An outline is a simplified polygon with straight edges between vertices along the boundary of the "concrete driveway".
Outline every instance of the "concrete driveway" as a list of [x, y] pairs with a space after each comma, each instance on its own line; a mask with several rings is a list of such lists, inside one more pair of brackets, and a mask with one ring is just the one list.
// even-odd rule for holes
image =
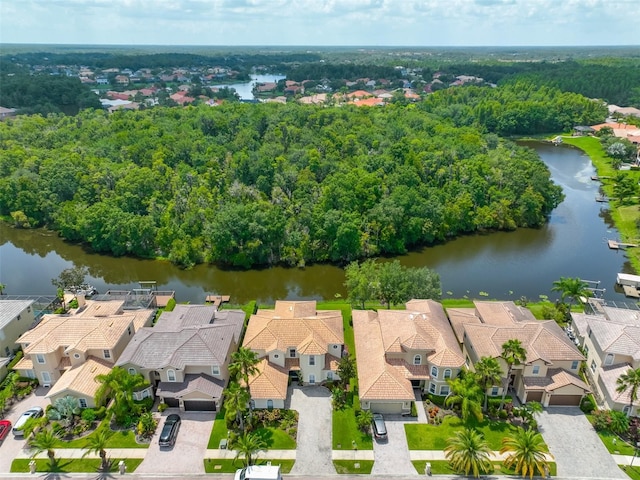
[[629, 479], [617, 465], [612, 456], [603, 444], [587, 419], [580, 409], [576, 407], [548, 407], [538, 418], [539, 429], [549, 447], [550, 453], [555, 457], [558, 477], [577, 477], [586, 479], [590, 478], [602, 480], [607, 479]]
[[[24, 449], [29, 450], [26, 447], [26, 440], [22, 437], [15, 437], [10, 432], [0, 447], [0, 473], [9, 473], [13, 459], [17, 457]], [[4, 418], [10, 420], [13, 426], [16, 422], [23, 412], [34, 406], [39, 406], [45, 409], [50, 402], [44, 398], [50, 388], [38, 387], [36, 391], [21, 401], [13, 405], [10, 411], [6, 412]]]
[[[143, 461], [137, 469], [135, 473], [146, 474], [204, 474], [204, 464], [203, 460], [206, 456], [207, 444], [213, 425], [215, 414], [211, 412], [181, 412], [177, 409], [171, 408], [162, 413], [162, 418]], [[166, 418], [170, 413], [178, 413], [181, 418], [181, 426], [174, 447], [161, 449], [158, 444], [158, 439]]]
[[407, 423], [407, 418], [399, 415], [386, 415], [385, 420], [388, 436], [387, 440], [381, 441], [374, 439], [374, 464], [371, 475], [417, 475], [416, 470], [411, 463], [405, 431], [404, 424]]
[[293, 387], [290, 391], [290, 409], [298, 411], [299, 415], [297, 442], [296, 461], [291, 471], [291, 475], [307, 475], [311, 476], [337, 474], [332, 459], [332, 415], [331, 394], [325, 387], [315, 386], [308, 386], [304, 387]]

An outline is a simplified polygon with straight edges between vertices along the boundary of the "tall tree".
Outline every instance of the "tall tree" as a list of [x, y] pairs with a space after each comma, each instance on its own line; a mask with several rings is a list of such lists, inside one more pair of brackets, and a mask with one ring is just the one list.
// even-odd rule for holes
[[474, 375], [468, 372], [462, 372], [458, 378], [448, 380], [450, 387], [450, 393], [445, 402], [448, 405], [459, 405], [462, 420], [466, 423], [473, 417], [479, 421], [483, 419], [482, 408], [482, 390], [475, 380]]
[[482, 386], [484, 394], [484, 398], [483, 411], [486, 412], [488, 407], [488, 389], [500, 383], [502, 378], [502, 369], [497, 359], [493, 357], [482, 357], [474, 366], [475, 372], [478, 378], [478, 383]]
[[33, 449], [32, 458], [45, 451], [47, 452], [51, 469], [55, 468], [56, 461], [54, 448], [55, 448], [59, 441], [58, 435], [50, 428], [44, 428], [34, 435], [29, 442], [29, 446]]
[[350, 263], [345, 269], [345, 280], [344, 284], [348, 293], [348, 298], [353, 306], [359, 305], [361, 309], [365, 309], [365, 303], [375, 298], [377, 289], [377, 264], [372, 260], [367, 260], [361, 263], [355, 262]]
[[138, 373], [134, 375], [120, 367], [115, 367], [107, 374], [103, 374], [96, 376], [96, 380], [100, 385], [95, 395], [96, 404], [100, 406], [105, 404], [108, 398], [114, 399], [113, 412], [115, 416], [116, 422], [121, 423], [130, 415], [139, 411], [134, 402], [133, 392], [146, 387], [149, 385], [142, 374]]
[[356, 363], [354, 357], [347, 353], [347, 354], [342, 356], [338, 363], [337, 372], [338, 375], [342, 384], [346, 388], [349, 384], [351, 379], [356, 376]]
[[74, 267], [62, 270], [58, 277], [51, 280], [52, 284], [63, 291], [74, 287], [79, 287], [85, 283], [85, 278], [88, 273], [88, 267], [75, 266]]
[[501, 401], [499, 409], [503, 408], [514, 365], [519, 365], [526, 360], [526, 351], [519, 339], [510, 339], [502, 345], [502, 350], [501, 357], [507, 364], [507, 375], [503, 382], [503, 389]]
[[482, 474], [493, 473], [493, 465], [491, 461], [491, 451], [487, 443], [479, 432], [468, 428], [458, 431], [451, 438], [447, 439], [447, 445], [444, 450], [447, 459], [456, 473], [467, 475], [473, 475], [476, 479]]
[[230, 447], [236, 451], [235, 460], [243, 456], [243, 462], [245, 467], [252, 465], [256, 454], [260, 451], [266, 449], [266, 444], [257, 434], [246, 432], [236, 438]]
[[560, 292], [562, 303], [567, 298], [571, 299], [569, 305], [570, 305], [581, 297], [587, 297], [591, 295], [591, 291], [588, 288], [588, 284], [579, 278], [565, 277], [561, 277], [560, 279], [553, 282], [553, 286], [551, 290], [556, 292]]
[[244, 415], [248, 407], [250, 400], [250, 396], [248, 390], [242, 387], [236, 382], [231, 382], [225, 391], [224, 402], [226, 413], [225, 415], [235, 420], [243, 433], [245, 431], [244, 424]]
[[99, 428], [93, 435], [89, 435], [85, 444], [83, 458], [88, 455], [93, 454], [98, 454], [101, 460], [100, 470], [104, 472], [109, 471], [111, 464], [107, 457], [106, 449], [110, 439], [114, 432], [107, 427], [105, 428]]
[[638, 398], [638, 391], [640, 387], [640, 368], [634, 369], [630, 368], [617, 379], [616, 384], [616, 391], [619, 393], [628, 392], [629, 396], [629, 410], [628, 415], [631, 415], [633, 404]]
[[504, 461], [504, 465], [508, 468], [513, 468], [517, 474], [524, 476], [528, 475], [531, 479], [536, 472], [541, 475], [545, 475], [549, 467], [546, 457], [547, 448], [541, 435], [533, 430], [528, 430], [518, 427], [517, 431], [511, 436], [503, 438], [500, 453], [502, 454], [509, 453]]
[[238, 350], [231, 355], [231, 361], [229, 365], [229, 371], [232, 376], [244, 382], [244, 387], [249, 395], [249, 407], [250, 415], [253, 409], [251, 399], [251, 394], [249, 386], [249, 379], [250, 377], [259, 373], [257, 365], [260, 361], [256, 353], [250, 349], [241, 346]]

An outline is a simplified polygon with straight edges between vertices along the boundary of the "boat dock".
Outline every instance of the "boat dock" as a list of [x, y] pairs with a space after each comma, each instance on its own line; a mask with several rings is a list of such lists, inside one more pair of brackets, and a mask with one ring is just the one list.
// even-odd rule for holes
[[638, 290], [640, 286], [640, 276], [629, 274], [622, 273], [618, 273], [616, 279], [616, 283], [622, 287], [625, 294], [625, 296], [633, 298], [640, 298], [640, 291]]
[[595, 198], [596, 202], [603, 203], [608, 201], [608, 199], [603, 195], [597, 195]]
[[231, 300], [229, 295], [207, 295], [205, 299], [205, 303], [209, 303], [214, 305], [214, 306], [218, 307], [223, 303], [227, 303]]
[[608, 245], [610, 249], [616, 250], [621, 249], [636, 247], [639, 246], [636, 244], [620, 242], [613, 240], [607, 240]]

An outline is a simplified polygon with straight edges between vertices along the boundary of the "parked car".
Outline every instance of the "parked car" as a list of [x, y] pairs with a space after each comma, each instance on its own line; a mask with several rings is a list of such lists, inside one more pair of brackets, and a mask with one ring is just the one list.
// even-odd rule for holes
[[28, 410], [23, 413], [15, 424], [12, 431], [13, 431], [14, 436], [23, 436], [24, 434], [23, 428], [27, 421], [33, 418], [38, 418], [43, 416], [44, 412], [42, 408], [37, 406]]
[[374, 414], [372, 422], [372, 428], [375, 439], [387, 439], [387, 431], [383, 415], [381, 414]]
[[234, 480], [282, 480], [282, 478], [279, 466], [265, 465], [257, 466], [253, 465], [242, 469], [238, 469], [235, 474]]
[[1, 444], [11, 430], [12, 425], [10, 421], [8, 420], [0, 420], [0, 442]]
[[181, 422], [180, 416], [176, 414], [170, 414], [166, 419], [162, 430], [160, 435], [159, 444], [161, 447], [165, 447], [174, 446], [180, 426]]

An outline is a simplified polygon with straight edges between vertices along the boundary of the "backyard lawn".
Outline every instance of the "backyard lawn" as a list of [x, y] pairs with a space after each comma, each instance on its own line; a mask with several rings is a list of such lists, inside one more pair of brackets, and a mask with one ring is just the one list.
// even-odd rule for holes
[[[48, 459], [36, 459], [36, 472], [71, 473], [80, 473], [89, 472], [93, 473], [97, 472], [101, 461], [99, 458], [91, 459], [86, 458], [82, 459], [67, 459], [61, 458], [57, 460], [57, 466], [51, 471]], [[28, 473], [31, 459], [15, 459], [12, 463], [11, 468], [11, 472], [18, 473]], [[127, 473], [132, 473], [139, 466], [143, 459], [124, 459]], [[118, 472], [118, 461], [114, 460], [111, 470], [111, 472]]]
[[[441, 425], [421, 424], [405, 424], [405, 428], [409, 450], [443, 450], [447, 444], [447, 440], [453, 436], [455, 432], [465, 428], [462, 420], [454, 416], [446, 416]], [[470, 426], [482, 433], [489, 446], [493, 450], [499, 450], [502, 445], [501, 443], [503, 438], [516, 430], [515, 427], [505, 422], [485, 420], [481, 422], [471, 422]]]

